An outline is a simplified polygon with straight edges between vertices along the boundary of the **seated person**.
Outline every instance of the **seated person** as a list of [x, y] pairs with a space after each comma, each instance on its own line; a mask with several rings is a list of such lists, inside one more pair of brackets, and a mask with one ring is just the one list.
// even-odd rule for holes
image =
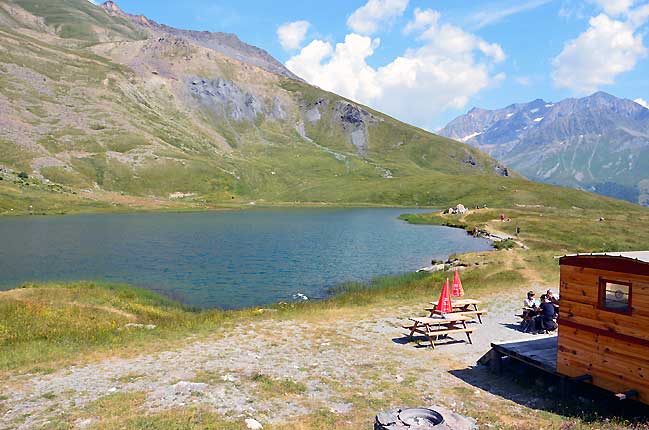
[[557, 323], [553, 320], [555, 320], [556, 316], [555, 306], [550, 302], [546, 294], [541, 295], [541, 303], [539, 307], [540, 311], [540, 315], [535, 318], [535, 323], [537, 330], [549, 331], [553, 331], [557, 329]]
[[527, 293], [527, 297], [524, 300], [524, 306], [527, 307], [532, 308], [536, 308], [537, 304], [535, 298], [534, 299], [535, 294], [532, 290]]
[[524, 309], [522, 314], [523, 320], [521, 323], [521, 331], [526, 332], [532, 331], [534, 326], [533, 319], [537, 314], [538, 308], [537, 303], [534, 297], [535, 293], [532, 291], [528, 291], [526, 299], [525, 297], [523, 306], [527, 309]]
[[551, 289], [548, 289], [546, 295], [548, 300], [554, 307], [558, 309], [559, 307], [559, 299], [556, 297]]

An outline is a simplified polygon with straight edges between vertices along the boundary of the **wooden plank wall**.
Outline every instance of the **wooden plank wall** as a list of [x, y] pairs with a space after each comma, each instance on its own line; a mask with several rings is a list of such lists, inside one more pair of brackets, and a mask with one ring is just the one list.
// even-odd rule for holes
[[[649, 335], [649, 277], [645, 276], [563, 265], [561, 271], [560, 308], [557, 371], [562, 374], [570, 376], [593, 375], [593, 384], [616, 393], [634, 389], [641, 395], [639, 400], [649, 404]], [[626, 315], [598, 309], [600, 278], [628, 282], [632, 283], [632, 315]], [[575, 327], [575, 324], [586, 327]]]

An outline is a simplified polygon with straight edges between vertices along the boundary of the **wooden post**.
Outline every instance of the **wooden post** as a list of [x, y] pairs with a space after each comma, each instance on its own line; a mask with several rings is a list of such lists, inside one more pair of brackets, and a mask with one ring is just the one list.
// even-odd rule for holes
[[494, 349], [492, 349], [489, 354], [490, 354], [489, 364], [490, 368], [490, 371], [495, 374], [500, 374], [502, 371], [502, 358], [501, 354]]
[[570, 378], [565, 376], [561, 376], [560, 379], [560, 395], [562, 400], [568, 400], [570, 397], [572, 389], [572, 382]]

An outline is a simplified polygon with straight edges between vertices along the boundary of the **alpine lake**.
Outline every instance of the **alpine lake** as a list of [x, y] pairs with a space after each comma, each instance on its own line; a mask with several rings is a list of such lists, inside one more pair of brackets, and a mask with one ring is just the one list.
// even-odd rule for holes
[[465, 231], [446, 227], [411, 225], [397, 218], [400, 214], [426, 212], [431, 210], [395, 208], [291, 208], [185, 213], [98, 214], [12, 218], [0, 219], [0, 289], [15, 288], [27, 282], [98, 281], [125, 283], [152, 290], [195, 307], [231, 309], [259, 306], [277, 302], [324, 298], [335, 287], [348, 282], [364, 282], [378, 276], [404, 273], [429, 265], [432, 259], [446, 259], [449, 254], [491, 249], [489, 241], [470, 237]]

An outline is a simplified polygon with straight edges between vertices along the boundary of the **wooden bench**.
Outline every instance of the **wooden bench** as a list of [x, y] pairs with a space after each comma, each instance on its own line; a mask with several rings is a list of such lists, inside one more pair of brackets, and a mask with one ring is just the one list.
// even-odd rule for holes
[[479, 309], [481, 310], [477, 310], [463, 311], [457, 312], [457, 314], [462, 315], [469, 316], [473, 316], [477, 317], [480, 324], [482, 324], [481, 316], [488, 314], [488, 310], [486, 309]]
[[465, 333], [469, 344], [472, 344], [472, 340], [470, 336], [474, 331], [474, 328], [460, 328], [446, 329], [436, 330], [432, 332], [427, 332], [423, 330], [417, 329], [413, 330], [413, 326], [402, 326], [406, 329], [411, 330], [410, 338], [413, 339], [412, 334], [416, 332], [421, 334], [427, 336], [431, 345], [434, 350], [435, 348], [435, 343], [439, 338], [441, 336], [445, 336], [460, 333]]

